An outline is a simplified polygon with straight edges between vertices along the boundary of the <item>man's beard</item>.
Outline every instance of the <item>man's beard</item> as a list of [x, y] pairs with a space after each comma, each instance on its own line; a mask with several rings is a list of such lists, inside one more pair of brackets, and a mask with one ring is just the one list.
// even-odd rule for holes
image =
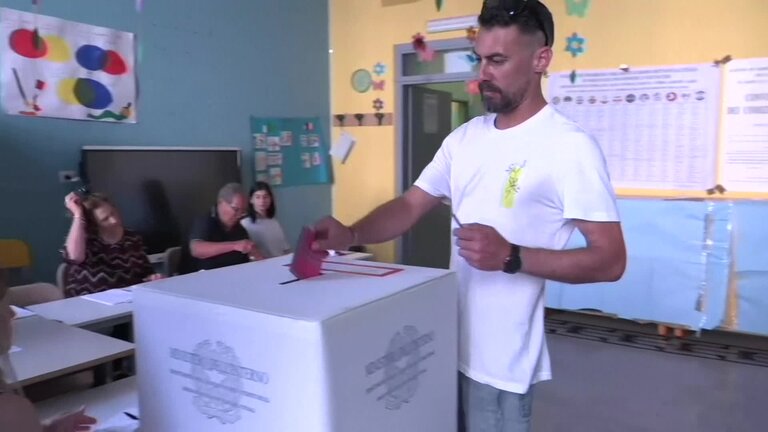
[[[502, 91], [500, 88], [489, 82], [484, 82], [479, 83], [479, 87], [486, 110], [491, 113], [507, 114], [516, 110], [522, 102], [522, 96], [515, 94], [510, 95]], [[485, 92], [496, 93], [499, 97], [491, 99], [485, 96]]]

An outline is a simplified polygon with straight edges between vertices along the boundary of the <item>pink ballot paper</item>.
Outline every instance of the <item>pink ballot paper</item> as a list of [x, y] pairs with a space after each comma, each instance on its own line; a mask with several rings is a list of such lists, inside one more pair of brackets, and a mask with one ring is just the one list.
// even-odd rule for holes
[[291, 273], [299, 279], [304, 279], [321, 275], [321, 266], [326, 255], [326, 251], [313, 251], [311, 246], [315, 238], [315, 231], [308, 227], [304, 227], [302, 230], [295, 248], [290, 268]]

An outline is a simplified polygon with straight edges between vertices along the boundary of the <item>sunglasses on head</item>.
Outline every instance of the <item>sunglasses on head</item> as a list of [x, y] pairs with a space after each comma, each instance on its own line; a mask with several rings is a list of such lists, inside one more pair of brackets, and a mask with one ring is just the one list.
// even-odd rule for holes
[[[483, 4], [483, 9], [488, 8], [498, 8], [502, 10], [514, 19], [524, 14], [530, 5], [538, 0], [485, 0]], [[550, 46], [549, 36], [541, 19], [535, 10], [531, 10], [529, 15], [534, 19], [538, 27], [544, 35], [545, 39], [545, 46]]]

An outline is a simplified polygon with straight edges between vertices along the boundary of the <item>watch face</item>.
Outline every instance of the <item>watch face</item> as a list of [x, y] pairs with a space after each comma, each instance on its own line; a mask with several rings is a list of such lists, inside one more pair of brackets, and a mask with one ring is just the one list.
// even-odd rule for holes
[[515, 273], [519, 270], [521, 266], [521, 262], [519, 258], [520, 257], [513, 257], [505, 262], [503, 271], [506, 273], [511, 273], [509, 274]]
[[507, 273], [513, 274], [519, 271], [522, 265], [519, 248], [513, 245], [512, 244], [509, 258], [505, 261], [503, 271]]

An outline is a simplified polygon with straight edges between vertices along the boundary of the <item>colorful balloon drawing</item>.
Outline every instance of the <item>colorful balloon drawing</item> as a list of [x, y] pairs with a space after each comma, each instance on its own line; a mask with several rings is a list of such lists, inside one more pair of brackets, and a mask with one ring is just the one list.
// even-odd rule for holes
[[59, 63], [64, 63], [68, 61], [72, 58], [71, 50], [67, 42], [59, 36], [51, 35], [41, 37], [37, 31], [25, 29], [17, 29], [11, 33], [9, 40], [9, 44], [12, 50], [17, 54], [24, 57], [32, 59], [43, 59]]
[[111, 50], [106, 50], [94, 45], [82, 45], [77, 51], [75, 56], [78, 63], [84, 68], [93, 71], [97, 71], [102, 70], [107, 73], [113, 75], [121, 75], [127, 72], [127, 66], [121, 55]]
[[73, 78], [68, 78], [60, 81], [58, 86], [57, 93], [60, 99], [65, 103], [72, 105], [76, 105], [79, 103], [76, 98], [74, 92], [74, 87], [77, 79]]
[[[131, 123], [136, 123], [136, 102], [137, 92], [134, 66], [135, 50], [135, 35], [127, 32], [42, 15], [34, 8], [28, 12], [19, 10], [3, 9], [4, 36], [0, 40], [6, 55], [2, 60], [3, 72], [3, 90], [0, 94], [0, 104], [6, 114], [84, 120], [109, 121]], [[43, 0], [33, 0], [33, 4], [39, 4]], [[139, 9], [143, 2], [136, 0]]]
[[[61, 37], [54, 35], [40, 36], [37, 30], [17, 29], [12, 32], [9, 39], [9, 45], [16, 54], [31, 59], [43, 59], [59, 63], [65, 63], [72, 59], [72, 51], [68, 43]], [[94, 45], [86, 44], [77, 49], [75, 57], [79, 65], [86, 69], [93, 71], [103, 71], [112, 75], [122, 75], [128, 72], [128, 67], [123, 57], [116, 51], [104, 49]]]
[[71, 50], [68, 43], [61, 37], [53, 35], [48, 35], [43, 37], [48, 50], [47, 56], [44, 58], [47, 60], [58, 63], [65, 63], [71, 60], [72, 56]]
[[113, 101], [113, 96], [107, 87], [103, 84], [95, 80], [88, 78], [78, 78], [76, 79], [64, 79], [59, 82], [58, 93], [60, 99], [66, 103], [73, 105], [78, 104], [91, 109], [104, 109], [110, 106]]
[[37, 31], [25, 29], [17, 29], [11, 33], [9, 40], [10, 48], [16, 53], [21, 56], [33, 59], [45, 57], [48, 52], [47, 44], [43, 38], [41, 38]]

